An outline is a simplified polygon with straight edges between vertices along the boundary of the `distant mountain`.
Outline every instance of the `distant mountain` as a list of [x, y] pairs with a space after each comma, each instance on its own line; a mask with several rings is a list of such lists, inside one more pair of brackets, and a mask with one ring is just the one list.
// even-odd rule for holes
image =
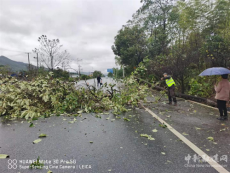
[[4, 56], [0, 56], [0, 65], [10, 66], [8, 67], [10, 67], [12, 71], [16, 71], [27, 70], [28, 68], [28, 64], [21, 62], [14, 61]]
[[[28, 69], [28, 64], [26, 63], [14, 61], [4, 56], [0, 56], [0, 65], [3, 65], [8, 66], [12, 69], [10, 70], [17, 72], [15, 71], [20, 71], [22, 70], [27, 71]], [[81, 74], [89, 75], [93, 72], [81, 72]]]

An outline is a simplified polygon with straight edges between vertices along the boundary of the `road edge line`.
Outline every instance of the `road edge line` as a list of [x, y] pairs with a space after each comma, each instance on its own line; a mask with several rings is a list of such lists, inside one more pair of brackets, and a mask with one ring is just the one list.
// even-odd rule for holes
[[[185, 100], [188, 101], [192, 103], [198, 104], [198, 105], [210, 108], [217, 110], [218, 110], [218, 108], [207, 105], [197, 102], [190, 100]], [[229, 113], [230, 113], [230, 111], [226, 111]]]
[[150, 114], [160, 122], [165, 124], [169, 130], [181, 140], [194, 151], [199, 155], [207, 162], [216, 170], [220, 173], [229, 173], [226, 169], [215, 161], [199, 148], [185, 137], [171, 126], [166, 122], [163, 120], [149, 109], [145, 107], [144, 107], [142, 103], [139, 104]]

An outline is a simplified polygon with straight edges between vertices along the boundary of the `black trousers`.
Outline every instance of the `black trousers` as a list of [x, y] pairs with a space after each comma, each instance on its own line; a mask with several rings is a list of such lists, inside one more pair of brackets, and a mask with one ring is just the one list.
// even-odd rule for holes
[[227, 116], [227, 110], [226, 103], [228, 102], [221, 100], [217, 100], [217, 104], [220, 114], [220, 116]]
[[173, 98], [173, 102], [177, 103], [176, 97], [175, 94], [175, 85], [174, 85], [168, 88], [168, 97], [170, 104], [172, 101]]

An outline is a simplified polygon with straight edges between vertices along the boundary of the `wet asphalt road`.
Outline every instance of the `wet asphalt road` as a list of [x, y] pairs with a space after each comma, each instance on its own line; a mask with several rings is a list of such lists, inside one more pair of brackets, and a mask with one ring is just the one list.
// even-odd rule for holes
[[[8, 169], [8, 163], [9, 159], [0, 159], [0, 173], [27, 172], [47, 172], [46, 167], [49, 167], [54, 173], [77, 172], [87, 172], [102, 173], [106, 172], [123, 173], [138, 173], [143, 172], [148, 173], [159, 172], [172, 173], [176, 172], [187, 173], [193, 172], [202, 173], [212, 173], [217, 172], [212, 168], [188, 168], [185, 166], [187, 162], [184, 157], [190, 154], [195, 154], [192, 150], [180, 141], [166, 128], [159, 127], [158, 122], [150, 116], [147, 112], [142, 109], [135, 109], [121, 116], [121, 119], [117, 119], [113, 114], [106, 115], [104, 114], [99, 118], [95, 117], [95, 114], [83, 114], [82, 117], [78, 117], [74, 124], [68, 124], [74, 117], [51, 117], [47, 119], [40, 119], [34, 122], [35, 127], [29, 127], [30, 124], [26, 122], [13, 122], [0, 125], [0, 153], [10, 155], [10, 159], [17, 159], [17, 169]], [[30, 170], [24, 166], [30, 165], [21, 163], [20, 160], [29, 160], [36, 159], [39, 155], [41, 160], [49, 160], [52, 164], [45, 164], [45, 168], [41, 170]], [[45, 139], [44, 137], [41, 142], [34, 144], [32, 142], [37, 139], [40, 133], [44, 133], [48, 135]], [[151, 135], [156, 140], [149, 140], [139, 135], [146, 134]], [[75, 164], [65, 164], [62, 160], [72, 160], [76, 160]], [[90, 165], [91, 169], [80, 169], [78, 165]], [[55, 159], [59, 159], [58, 169], [53, 167]], [[127, 117], [131, 121], [124, 121], [122, 117]], [[75, 168], [63, 168], [63, 166], [75, 166]], [[151, 132], [155, 127], [158, 131], [155, 133]], [[165, 152], [164, 156], [161, 152]]]
[[[100, 85], [97, 84], [97, 80], [95, 77], [94, 79], [90, 79], [85, 81], [82, 80], [78, 82], [77, 81], [76, 88], [82, 87], [86, 87], [86, 83], [89, 83], [87, 84], [95, 87], [98, 89], [101, 89]], [[119, 85], [116, 81], [111, 78], [107, 77], [102, 77], [102, 83], [105, 84], [105, 83], [110, 84], [116, 84], [116, 86], [118, 85], [119, 87]], [[116, 89], [117, 89], [117, 87], [113, 87]]]
[[[39, 172], [46, 173], [49, 169], [55, 173], [103, 173], [107, 172], [120, 173], [211, 173], [218, 172], [206, 163], [197, 163], [190, 159], [189, 164], [185, 158], [189, 155], [193, 157], [195, 153], [166, 128], [159, 127], [159, 122], [143, 109], [137, 108], [131, 108], [130, 112], [120, 115], [120, 119], [116, 117], [110, 112], [102, 114], [82, 114], [82, 117], [77, 117], [55, 116], [48, 118], [34, 121], [35, 127], [29, 127], [29, 123], [25, 121], [15, 121], [0, 123], [0, 154], [7, 154], [11, 157], [7, 159], [0, 159], [0, 173], [16, 173]], [[219, 121], [215, 120], [217, 112], [212, 109], [206, 108], [191, 104], [182, 100], [178, 101], [178, 107], [169, 106], [164, 104], [165, 98], [163, 98], [162, 102], [157, 104], [144, 104], [166, 121], [181, 133], [186, 133], [186, 137], [204, 151], [210, 156], [216, 154], [222, 155], [229, 154], [230, 145], [229, 136], [229, 122], [220, 123]], [[42, 170], [28, 169], [29, 163], [23, 163], [23, 161], [36, 159], [39, 156], [42, 161], [47, 160]], [[33, 145], [33, 141], [42, 133], [48, 134], [47, 138], [42, 138], [41, 142]], [[150, 140], [139, 135], [141, 134], [147, 134], [152, 136], [156, 140]], [[215, 144], [205, 139], [210, 136], [214, 137]], [[219, 164], [227, 165], [229, 170], [230, 165], [222, 160]], [[131, 120], [125, 122], [124, 117]], [[157, 132], [153, 132], [152, 129], [157, 129]], [[71, 123], [75, 117], [77, 120]], [[154, 99], [149, 96], [149, 100]], [[198, 131], [195, 127], [200, 128]], [[159, 93], [152, 93], [156, 95]], [[210, 150], [208, 153], [206, 149]]]

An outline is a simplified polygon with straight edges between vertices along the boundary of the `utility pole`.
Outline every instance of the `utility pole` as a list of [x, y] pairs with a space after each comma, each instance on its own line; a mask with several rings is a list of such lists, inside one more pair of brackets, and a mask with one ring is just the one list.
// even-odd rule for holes
[[78, 65], [79, 71], [79, 75], [80, 77], [80, 73], [81, 65]]
[[64, 70], [65, 72], [64, 62], [62, 62], [62, 70]]
[[122, 68], [123, 68], [123, 79], [125, 77], [124, 70], [124, 64]]
[[51, 66], [52, 72], [54, 68], [53, 65], [53, 57], [52, 53], [50, 53], [51, 61]]
[[39, 69], [38, 65], [38, 53], [36, 53], [37, 57], [35, 57], [33, 58], [37, 60], [37, 74], [38, 72], [38, 67]]
[[79, 78], [81, 74], [80, 75], [80, 71], [81, 65], [78, 63], [83, 60], [78, 58], [77, 57], [77, 61], [76, 59], [79, 69]]
[[38, 66], [38, 52], [37, 55], [37, 71], [39, 67]]
[[27, 53], [28, 55], [28, 71], [30, 71], [30, 63], [29, 54], [31, 53]]

